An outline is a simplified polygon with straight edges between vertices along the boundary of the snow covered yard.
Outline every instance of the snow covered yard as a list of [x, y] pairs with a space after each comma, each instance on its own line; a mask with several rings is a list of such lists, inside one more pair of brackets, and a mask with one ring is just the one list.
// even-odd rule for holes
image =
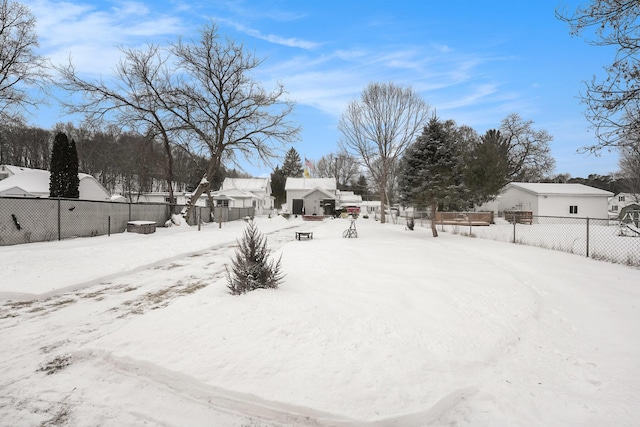
[[[549, 250], [443, 233], [435, 240], [428, 229], [405, 230], [402, 226], [358, 219], [358, 239], [342, 239], [341, 234], [350, 224], [345, 220], [310, 221], [257, 218], [258, 227], [266, 235], [276, 257], [281, 255], [286, 277], [279, 290], [259, 290], [239, 297], [228, 294], [223, 271], [246, 224], [240, 221], [197, 229], [178, 226], [147, 235], [126, 234], [0, 248], [0, 424], [13, 426], [58, 425], [276, 426], [287, 425], [388, 426], [461, 425], [632, 426], [640, 417], [640, 334], [640, 270]], [[313, 230], [313, 240], [294, 240], [295, 231]]]

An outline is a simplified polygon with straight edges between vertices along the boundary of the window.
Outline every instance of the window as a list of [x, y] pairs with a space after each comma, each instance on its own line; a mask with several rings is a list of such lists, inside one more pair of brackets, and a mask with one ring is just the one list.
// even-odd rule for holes
[[620, 195], [618, 198], [618, 201], [624, 202], [625, 201], [625, 197], [624, 195]]
[[217, 200], [217, 206], [220, 207], [229, 207], [229, 200]]
[[570, 214], [578, 214], [578, 206], [574, 205], [570, 206]]
[[613, 206], [612, 207], [612, 212], [616, 212], [618, 211], [618, 207], [619, 206], [615, 205]]

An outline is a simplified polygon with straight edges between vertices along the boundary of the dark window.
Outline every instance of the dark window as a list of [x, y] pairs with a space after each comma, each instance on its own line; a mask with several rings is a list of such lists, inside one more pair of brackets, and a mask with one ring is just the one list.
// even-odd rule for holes
[[619, 196], [619, 199], [618, 200], [622, 202], [626, 201], [625, 200], [625, 196]]
[[570, 206], [570, 214], [578, 214], [578, 206], [574, 205]]

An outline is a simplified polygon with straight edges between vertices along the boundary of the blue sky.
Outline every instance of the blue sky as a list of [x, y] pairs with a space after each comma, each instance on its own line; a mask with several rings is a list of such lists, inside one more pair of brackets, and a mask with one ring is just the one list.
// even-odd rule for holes
[[[577, 97], [594, 75], [603, 75], [603, 68], [612, 61], [615, 52], [610, 48], [590, 46], [583, 38], [570, 37], [567, 25], [557, 20], [553, 12], [558, 8], [574, 9], [588, 0], [454, 0], [448, 1], [414, 0], [387, 1], [371, 0], [328, 0], [220, 1], [212, 0], [76, 1], [22, 0], [36, 17], [41, 54], [58, 63], [65, 63], [70, 56], [78, 70], [88, 76], [108, 75], [121, 56], [117, 46], [138, 47], [150, 42], [162, 44], [176, 40], [178, 36], [196, 39], [198, 30], [212, 21], [217, 23], [221, 35], [233, 38], [265, 60], [256, 72], [256, 77], [267, 89], [281, 81], [297, 105], [293, 118], [302, 128], [301, 141], [294, 145], [301, 156], [314, 160], [336, 151], [340, 135], [336, 125], [348, 102], [358, 98], [369, 82], [390, 82], [410, 86], [419, 93], [441, 119], [454, 119], [458, 124], [471, 126], [480, 134], [497, 127], [508, 114], [517, 113], [527, 120], [532, 120], [534, 129], [546, 129], [553, 137], [552, 154], [556, 160], [556, 173], [568, 173], [574, 177], [586, 177], [589, 173], [606, 174], [617, 171], [617, 153], [602, 152], [598, 157], [575, 152], [584, 146], [595, 142], [584, 115], [584, 106]], [[73, 120], [53, 105], [33, 113], [31, 123], [45, 127]], [[246, 164], [245, 170], [257, 176], [270, 173], [271, 167]]]

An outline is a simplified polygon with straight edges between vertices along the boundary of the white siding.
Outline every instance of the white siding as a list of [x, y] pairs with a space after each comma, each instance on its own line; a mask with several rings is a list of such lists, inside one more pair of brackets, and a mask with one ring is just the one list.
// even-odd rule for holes
[[[572, 195], [556, 196], [551, 195], [547, 196], [539, 196], [540, 202], [538, 215], [547, 216], [577, 217], [604, 218], [608, 218], [608, 201], [606, 197], [598, 196], [570, 196]], [[577, 213], [571, 213], [570, 206], [577, 206]]]
[[538, 207], [538, 199], [536, 195], [522, 190], [515, 187], [510, 187], [501, 195], [499, 211], [516, 210], [532, 211], [537, 215]]

